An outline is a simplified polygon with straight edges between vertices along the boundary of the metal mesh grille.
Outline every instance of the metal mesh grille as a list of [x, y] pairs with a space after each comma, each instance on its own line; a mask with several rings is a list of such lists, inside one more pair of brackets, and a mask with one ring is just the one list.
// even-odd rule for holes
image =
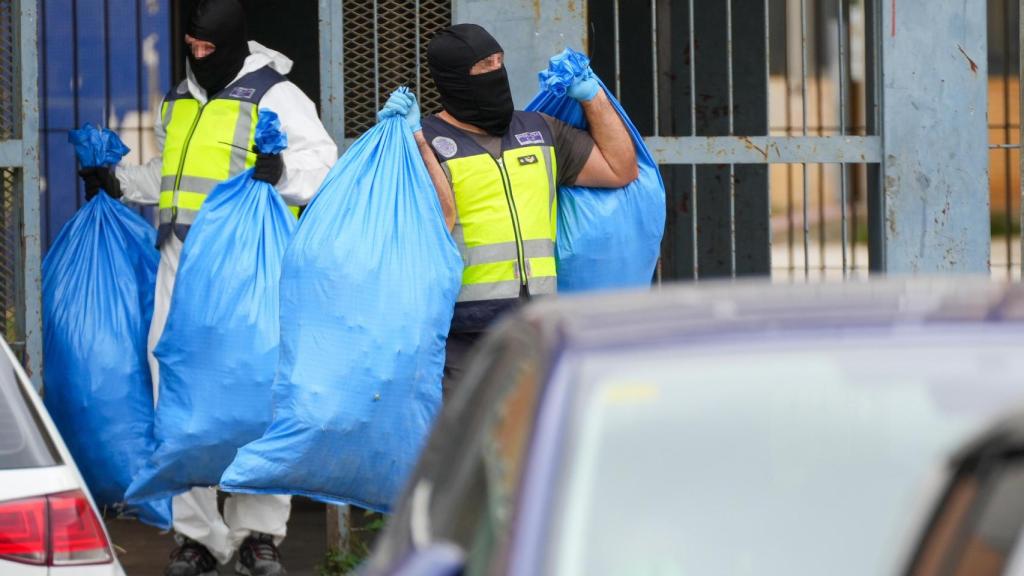
[[16, 26], [19, 17], [18, 12], [18, 3], [14, 0], [0, 0], [0, 139], [11, 139], [19, 137], [18, 106], [19, 99], [17, 77], [19, 69], [17, 65], [18, 58]]
[[426, 114], [441, 109], [437, 92], [427, 70], [426, 59], [426, 45], [435, 32], [451, 23], [451, 1], [446, 0], [345, 0], [344, 7], [345, 137], [356, 137], [375, 124], [375, 113], [392, 90], [402, 85], [416, 86], [422, 111]]
[[20, 198], [20, 170], [11, 168], [0, 169], [0, 309], [3, 315], [4, 325], [4, 335], [16, 353], [22, 353], [24, 345], [24, 334], [22, 317], [21, 292], [22, 267], [21, 248], [22, 224]]

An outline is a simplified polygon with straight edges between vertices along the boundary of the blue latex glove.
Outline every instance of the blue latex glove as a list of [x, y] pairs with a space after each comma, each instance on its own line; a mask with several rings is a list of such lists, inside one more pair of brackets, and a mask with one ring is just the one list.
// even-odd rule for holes
[[388, 100], [377, 115], [378, 121], [391, 116], [400, 116], [404, 118], [407, 124], [414, 133], [422, 129], [421, 122], [421, 113], [415, 95], [409, 91], [406, 87], [401, 87], [392, 93]]
[[594, 74], [588, 67], [586, 74], [582, 76], [575, 78], [572, 84], [567, 91], [567, 95], [581, 103], [590, 101], [598, 94], [601, 89], [600, 85]]

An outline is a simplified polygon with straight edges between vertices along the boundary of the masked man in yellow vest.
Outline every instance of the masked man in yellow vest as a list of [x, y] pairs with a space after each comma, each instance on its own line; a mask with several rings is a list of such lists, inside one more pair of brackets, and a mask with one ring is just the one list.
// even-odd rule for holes
[[[159, 248], [161, 253], [154, 312], [149, 339], [150, 354], [163, 332], [183, 242], [207, 194], [219, 183], [253, 167], [255, 178], [272, 183], [287, 203], [298, 208], [310, 200], [337, 157], [336, 147], [318, 118], [314, 104], [285, 77], [293, 65], [287, 58], [254, 42], [247, 42], [243, 10], [236, 0], [200, 0], [192, 15], [185, 41], [188, 46], [187, 78], [167, 94], [154, 130], [163, 155], [144, 165], [82, 170], [89, 196], [101, 187], [128, 202], [159, 205]], [[291, 500], [283, 495], [233, 495], [225, 502], [223, 518], [218, 510], [216, 489], [196, 489], [173, 499], [174, 526], [178, 543], [165, 574], [172, 576], [188, 576], [216, 573], [216, 562], [225, 563], [239, 550], [238, 573], [266, 576], [284, 574], [276, 547], [285, 536]], [[288, 148], [279, 155], [262, 155], [251, 153], [258, 109], [264, 107], [277, 113], [288, 139]], [[155, 390], [158, 385], [159, 366], [149, 354]]]
[[395, 92], [378, 115], [403, 115], [411, 127], [466, 266], [448, 341], [445, 371], [445, 396], [461, 374], [465, 354], [481, 334], [497, 317], [533, 296], [554, 294], [556, 290], [555, 241], [557, 187], [561, 185], [619, 188], [638, 178], [638, 168], [632, 140], [620, 118], [592, 74], [576, 82], [567, 93], [582, 104], [590, 132], [578, 130], [544, 114], [514, 110], [502, 47], [484, 28], [473, 24], [458, 24], [438, 32], [427, 47], [428, 66], [440, 94], [443, 110], [422, 120], [414, 96]]

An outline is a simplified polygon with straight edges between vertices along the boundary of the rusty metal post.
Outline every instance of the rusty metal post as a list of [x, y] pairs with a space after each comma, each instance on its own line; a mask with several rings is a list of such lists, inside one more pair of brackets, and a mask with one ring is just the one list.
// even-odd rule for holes
[[[1019, 52], [1018, 71], [1020, 113], [1018, 121], [1020, 132], [1019, 144], [1021, 148], [1019, 159], [1021, 176], [1020, 180], [1021, 192], [1021, 201], [1020, 205], [1021, 215], [1021, 251], [1020, 255], [1022, 279], [1024, 279], [1024, 0], [1020, 0], [1018, 16], [1018, 48]], [[1008, 235], [1012, 235], [1012, 227], [1007, 231]], [[1012, 210], [1012, 206], [1008, 206], [1007, 211]]]
[[882, 3], [882, 87], [884, 242], [886, 273], [988, 273], [991, 247], [989, 192], [987, 113], [988, 83], [986, 1], [938, 2], [931, 0], [894, 0]]

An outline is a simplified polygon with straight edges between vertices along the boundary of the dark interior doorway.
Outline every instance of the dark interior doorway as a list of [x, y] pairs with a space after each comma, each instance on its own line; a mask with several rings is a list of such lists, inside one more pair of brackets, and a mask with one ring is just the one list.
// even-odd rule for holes
[[[295, 63], [288, 77], [306, 93], [319, 109], [320, 84], [319, 34], [318, 3], [314, 0], [239, 0], [246, 10], [247, 24], [250, 38], [289, 57]], [[172, 35], [172, 53], [174, 65], [174, 81], [179, 83], [185, 74], [185, 49], [183, 40], [189, 16], [193, 6], [198, 0], [173, 0]]]

